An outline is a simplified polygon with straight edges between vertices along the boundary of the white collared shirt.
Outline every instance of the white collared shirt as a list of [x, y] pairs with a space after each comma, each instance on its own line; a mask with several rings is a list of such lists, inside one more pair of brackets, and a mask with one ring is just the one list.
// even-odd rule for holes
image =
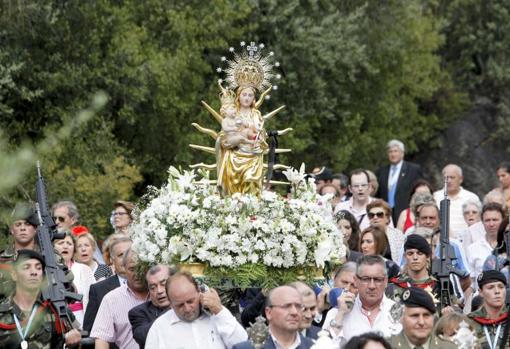
[[[342, 346], [353, 337], [369, 332], [377, 331], [382, 333], [384, 337], [389, 337], [392, 335], [391, 330], [395, 325], [392, 320], [390, 312], [391, 308], [395, 302], [384, 295], [380, 304], [379, 311], [372, 326], [369, 321], [368, 317], [362, 312], [362, 305], [358, 295], [356, 296], [353, 308], [350, 312], [345, 315], [342, 324], [342, 328], [333, 339]], [[323, 327], [323, 329], [327, 330], [329, 329], [331, 320], [333, 320], [338, 312], [338, 308], [334, 307], [328, 311]], [[333, 330], [328, 332], [334, 334]]]
[[[294, 349], [298, 348], [301, 343], [301, 341], [300, 337], [298, 333], [296, 333], [296, 337], [295, 340], [290, 347], [286, 348], [289, 349]], [[285, 348], [279, 344], [278, 340], [277, 340], [270, 331], [270, 334], [276, 349], [287, 349]]]
[[471, 275], [473, 279], [473, 285], [477, 286], [476, 285], [476, 280], [478, 276], [483, 270], [483, 265], [486, 260], [488, 256], [492, 254], [493, 249], [485, 237], [477, 241], [476, 241], [469, 246], [466, 252], [467, 257], [470, 269], [471, 269]]
[[[370, 225], [370, 222], [367, 215], [366, 206], [360, 210], [357, 210], [353, 205], [353, 200], [352, 196], [349, 200], [338, 203], [334, 211], [335, 213], [341, 210], [345, 210], [351, 213], [355, 218], [359, 225], [360, 231], [362, 231]], [[370, 196], [367, 202], [367, 205], [375, 199]]]
[[191, 322], [186, 322], [179, 319], [172, 308], [155, 320], [148, 333], [145, 346], [146, 348], [157, 349], [200, 349], [204, 348], [213, 349], [230, 349], [233, 345], [248, 340], [247, 333], [225, 306], [219, 313], [211, 316], [203, 314], [197, 319]]
[[[454, 197], [447, 196], [450, 201], [450, 224], [449, 228], [451, 238], [457, 238], [462, 232], [468, 228], [468, 226], [464, 219], [463, 213], [462, 206], [466, 201], [471, 200], [480, 201], [477, 195], [461, 187], [459, 193]], [[435, 200], [438, 207], [440, 207], [440, 203], [444, 198], [444, 189], [442, 189], [433, 193], [433, 195]]]
[[[388, 175], [388, 184], [387, 186], [389, 191], [392, 186], [392, 184], [396, 185], [396, 184], [398, 181], [399, 175], [401, 171], [403, 164], [403, 160], [402, 160], [397, 164], [396, 165], [390, 164], [390, 167]], [[392, 173], [394, 173], [394, 177], [393, 178]], [[393, 168], [396, 169], [392, 171]], [[391, 181], [394, 180], [394, 183]]]

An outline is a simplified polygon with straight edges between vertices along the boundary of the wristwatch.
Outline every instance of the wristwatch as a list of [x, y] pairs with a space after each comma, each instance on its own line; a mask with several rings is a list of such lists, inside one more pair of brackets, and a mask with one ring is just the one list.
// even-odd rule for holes
[[332, 319], [330, 322], [330, 327], [332, 327], [338, 329], [342, 328], [342, 323], [338, 323], [335, 319]]

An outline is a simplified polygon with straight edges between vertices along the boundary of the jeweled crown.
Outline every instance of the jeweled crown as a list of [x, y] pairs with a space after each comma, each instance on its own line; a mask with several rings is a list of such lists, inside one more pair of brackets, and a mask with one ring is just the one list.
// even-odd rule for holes
[[[229, 51], [235, 54], [232, 60], [227, 60], [226, 57], [222, 57], [221, 61], [227, 62], [228, 67], [223, 70], [220, 66], [216, 70], [220, 73], [225, 70], [226, 76], [225, 80], [230, 89], [234, 90], [239, 87], [250, 87], [262, 91], [271, 86], [270, 80], [274, 77], [278, 79], [281, 77], [280, 74], [273, 75], [272, 70], [274, 66], [278, 67], [280, 62], [271, 63], [274, 53], [270, 52], [265, 57], [260, 52], [264, 48], [264, 44], [257, 45], [253, 41], [247, 47], [245, 42], [241, 42], [241, 46], [243, 50], [240, 54], [235, 53], [234, 47], [230, 47]], [[272, 89], [276, 90], [278, 86], [274, 85]]]

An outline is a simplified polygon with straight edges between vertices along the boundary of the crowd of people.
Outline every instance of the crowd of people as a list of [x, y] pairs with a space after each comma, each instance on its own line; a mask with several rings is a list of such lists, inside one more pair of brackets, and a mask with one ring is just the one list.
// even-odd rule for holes
[[[53, 241], [56, 256], [71, 290], [81, 296], [67, 305], [73, 321], [72, 328], [63, 329], [51, 304], [43, 301], [41, 295], [48, 281], [44, 277], [45, 260], [39, 251], [35, 236], [39, 220], [33, 208], [22, 204], [14, 209], [10, 226], [13, 243], [0, 252], [0, 348], [55, 348], [63, 345], [78, 346], [87, 335], [96, 348], [311, 348], [327, 335], [335, 348], [457, 348], [460, 340], [467, 344], [473, 334], [473, 348], [510, 348], [508, 312], [506, 301], [509, 261], [507, 254], [508, 209], [510, 202], [510, 164], [503, 164], [495, 171], [501, 184], [481, 199], [463, 187], [463, 170], [455, 164], [447, 164], [442, 171], [446, 187], [434, 190], [418, 165], [404, 160], [405, 148], [402, 142], [394, 139], [386, 145], [389, 163], [373, 173], [367, 169], [356, 169], [348, 175], [335, 174], [327, 167], [317, 168], [311, 174], [315, 179], [318, 194], [331, 196], [333, 218], [342, 234], [347, 252], [344, 262], [321, 282], [308, 284], [298, 280], [272, 289], [251, 288], [244, 290], [235, 310], [222, 304], [222, 291], [208, 287], [190, 274], [170, 265], [153, 265], [141, 278], [129, 231], [134, 205], [126, 201], [116, 201], [110, 218], [114, 232], [100, 244], [81, 221], [78, 208], [72, 201], [60, 201], [52, 206], [53, 220], [64, 237]], [[431, 265], [444, 257], [441, 238], [447, 231], [452, 271], [444, 285]], [[449, 200], [449, 225], [441, 223], [440, 205], [446, 193]]]

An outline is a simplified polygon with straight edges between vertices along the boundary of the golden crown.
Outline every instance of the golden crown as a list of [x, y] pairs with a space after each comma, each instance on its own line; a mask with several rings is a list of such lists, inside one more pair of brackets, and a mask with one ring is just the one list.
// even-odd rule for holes
[[221, 104], [222, 106], [230, 104], [234, 104], [236, 96], [235, 92], [228, 88], [224, 88], [221, 83], [221, 81], [219, 81], [219, 86], [221, 90], [220, 97]]
[[[227, 61], [226, 57], [222, 57], [222, 61], [226, 61], [229, 66], [225, 69], [226, 77], [226, 82], [230, 88], [234, 90], [239, 87], [252, 87], [260, 91], [262, 91], [271, 86], [270, 80], [274, 77], [272, 73], [273, 64], [270, 62], [275, 53], [271, 52], [266, 56], [262, 56], [260, 51], [264, 48], [264, 44], [257, 45], [253, 41], [247, 47], [245, 42], [241, 42], [241, 47], [244, 49], [242, 53], [238, 54], [234, 52], [234, 48], [230, 47], [229, 51], [234, 53], [234, 58]], [[275, 62], [274, 66], [278, 67], [280, 62]], [[281, 77], [278, 73], [275, 77], [278, 79]], [[220, 73], [222, 68], [216, 69]], [[276, 84], [273, 89], [277, 89]]]

